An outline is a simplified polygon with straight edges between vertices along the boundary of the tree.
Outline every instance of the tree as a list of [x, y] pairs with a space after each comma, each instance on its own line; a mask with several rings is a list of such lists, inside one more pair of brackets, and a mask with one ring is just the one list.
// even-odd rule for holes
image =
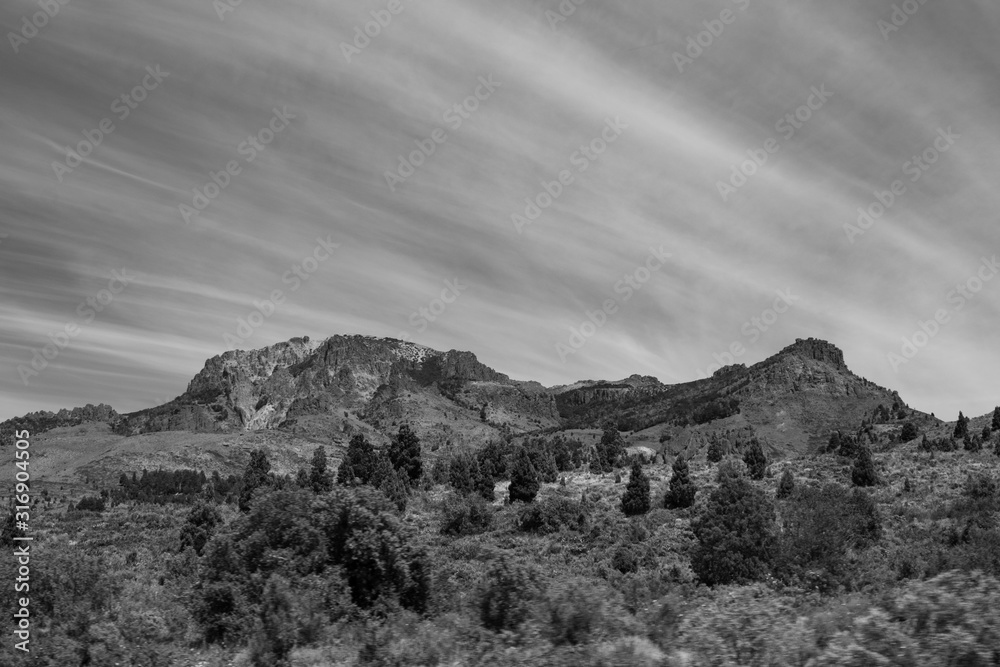
[[773, 506], [763, 491], [755, 487], [747, 478], [728, 476], [710, 496], [705, 510], [691, 525], [698, 542], [692, 557], [692, 568], [701, 581], [709, 586], [730, 583], [743, 584], [762, 578], [769, 570], [775, 554], [775, 519]]
[[270, 470], [270, 463], [264, 450], [258, 449], [252, 452], [248, 463], [243, 475], [238, 504], [240, 510], [244, 512], [249, 510], [251, 497], [255, 490], [267, 484]]
[[862, 487], [875, 486], [880, 482], [877, 474], [869, 447], [860, 445], [858, 451], [852, 470], [852, 481], [854, 485]]
[[485, 500], [491, 502], [495, 500], [495, 481], [491, 471], [487, 465], [476, 465], [477, 474], [474, 480], [474, 489], [475, 493]]
[[722, 460], [725, 454], [725, 449], [722, 443], [717, 436], [713, 433], [706, 455], [707, 460], [711, 463], [717, 463]]
[[968, 432], [969, 419], [960, 411], [953, 435], [953, 439], [964, 439]]
[[343, 485], [353, 485], [357, 479], [361, 484], [369, 484], [375, 472], [377, 459], [375, 450], [363, 434], [357, 434], [350, 439], [347, 451], [338, 469], [337, 476], [337, 483]]
[[402, 470], [411, 483], [419, 480], [422, 472], [422, 466], [420, 440], [407, 424], [402, 424], [390, 445], [388, 453], [389, 460], [394, 470]]
[[673, 473], [669, 485], [669, 489], [665, 497], [665, 506], [669, 509], [677, 509], [690, 507], [694, 501], [697, 489], [694, 483], [691, 479], [688, 464], [682, 456], [678, 455], [674, 460], [672, 467]]
[[267, 580], [257, 620], [257, 626], [250, 644], [250, 654], [251, 662], [254, 667], [283, 667], [289, 664], [288, 657], [295, 644], [297, 625], [293, 613], [292, 599], [294, 595], [287, 580], [275, 573]]
[[991, 427], [992, 431], [1000, 431], [1000, 406], [995, 408], [992, 416], [992, 420]]
[[309, 475], [310, 486], [315, 493], [319, 494], [329, 492], [332, 487], [332, 479], [327, 467], [327, 459], [324, 446], [319, 446], [314, 452], [311, 463]]
[[902, 428], [901, 437], [901, 442], [908, 442], [916, 438], [919, 434], [918, 430], [915, 424], [911, 422], [906, 422]]
[[180, 549], [182, 550], [188, 546], [192, 547], [200, 557], [205, 545], [211, 537], [216, 527], [222, 520], [220, 513], [213, 505], [202, 502], [192, 508], [181, 531], [180, 540]]
[[790, 469], [786, 468], [780, 479], [776, 493], [776, 498], [783, 499], [789, 497], [793, 492], [795, 488], [795, 484], [794, 477]]
[[409, 492], [409, 488], [403, 472], [399, 470], [391, 470], [381, 481], [379, 488], [383, 493], [396, 507], [400, 512], [404, 512], [408, 501]]
[[650, 510], [650, 485], [649, 478], [645, 475], [639, 462], [637, 461], [632, 464], [630, 478], [621, 500], [622, 511], [627, 516], [632, 516], [644, 514]]
[[460, 493], [464, 495], [472, 492], [475, 488], [475, 482], [479, 471], [479, 467], [475, 459], [468, 452], [460, 452], [453, 455], [449, 460], [448, 475], [449, 484]]
[[625, 454], [625, 445], [624, 440], [615, 423], [610, 421], [605, 424], [601, 440], [596, 448], [596, 461], [591, 461], [591, 467], [596, 472], [610, 472], [619, 465]]
[[764, 478], [767, 465], [767, 460], [760, 443], [755, 436], [750, 442], [748, 448], [744, 454], [743, 459], [747, 466], [749, 475], [754, 479], [760, 480]]
[[523, 446], [518, 446], [515, 452], [511, 472], [511, 479], [509, 487], [509, 502], [521, 501], [531, 503], [539, 491], [540, 485], [537, 472], [532, 464], [528, 453]]

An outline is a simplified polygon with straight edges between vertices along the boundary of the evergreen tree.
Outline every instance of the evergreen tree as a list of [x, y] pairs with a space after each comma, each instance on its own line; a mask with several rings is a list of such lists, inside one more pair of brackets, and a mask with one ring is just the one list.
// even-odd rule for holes
[[682, 456], [678, 455], [674, 460], [672, 467], [673, 473], [669, 485], [669, 489], [665, 497], [665, 506], [669, 509], [677, 509], [689, 507], [693, 504], [697, 489], [690, 475], [688, 464]]
[[356, 480], [362, 484], [370, 484], [375, 472], [377, 457], [374, 449], [362, 433], [353, 436], [349, 442], [347, 451], [338, 469], [336, 482], [342, 485], [352, 485]]
[[783, 499], [789, 497], [795, 489], [795, 484], [794, 477], [790, 469], [786, 468], [780, 480], [776, 493], [776, 498]]
[[991, 427], [992, 431], [1000, 431], [1000, 407], [996, 407], [993, 413]]
[[759, 480], [764, 478], [767, 465], [767, 460], [760, 443], [755, 436], [750, 442], [748, 448], [744, 454], [743, 459], [747, 466], [748, 472], [751, 478]]
[[862, 487], [873, 486], [877, 485], [879, 481], [870, 450], [867, 446], [862, 445], [859, 448], [852, 471], [852, 481], [854, 485]]
[[491, 502], [495, 500], [495, 481], [488, 464], [484, 465], [477, 465], [476, 468], [477, 473], [474, 482], [474, 492], [484, 499]]
[[534, 500], [540, 487], [537, 472], [532, 464], [528, 453], [523, 446], [518, 446], [515, 451], [511, 472], [511, 479], [509, 487], [509, 502], [521, 501], [530, 503]]
[[964, 439], [968, 432], [968, 427], [969, 419], [960, 411], [953, 436], [954, 439]]
[[625, 455], [625, 442], [615, 423], [610, 421], [605, 424], [601, 440], [596, 449], [597, 457], [597, 463], [601, 472], [611, 472], [615, 467], [619, 466]]
[[627, 516], [633, 516], [647, 513], [650, 508], [650, 485], [649, 478], [645, 475], [639, 462], [635, 461], [632, 466], [630, 478], [621, 501], [622, 512]]
[[760, 579], [767, 574], [775, 555], [775, 519], [773, 505], [763, 492], [744, 477], [727, 476], [710, 496], [704, 513], [691, 524], [698, 543], [692, 556], [692, 568], [701, 581], [709, 586], [729, 583], [743, 584]]
[[713, 433], [706, 455], [707, 460], [711, 463], [717, 463], [721, 461], [725, 454], [725, 448], [717, 436]]
[[420, 440], [407, 424], [403, 424], [394, 438], [389, 448], [388, 456], [391, 464], [394, 469], [403, 471], [411, 483], [419, 480], [422, 472], [422, 466]]
[[475, 481], [478, 474], [478, 465], [473, 457], [468, 452], [460, 452], [451, 457], [449, 463], [449, 484], [460, 493], [464, 495], [472, 492], [475, 488]]
[[902, 442], [908, 442], [914, 439], [918, 436], [918, 430], [915, 424], [911, 422], [906, 422], [903, 427], [900, 438]]
[[[251, 452], [250, 460], [243, 474], [238, 504], [239, 509], [244, 512], [248, 511], [250, 507], [250, 500], [255, 490], [267, 484], [270, 465], [266, 453], [262, 450], [258, 449]], [[148, 478], [145, 469], [143, 479]]]
[[250, 660], [253, 667], [284, 667], [289, 665], [289, 656], [295, 644], [297, 625], [293, 610], [293, 592], [287, 580], [277, 574], [273, 574], [267, 581], [259, 610], [256, 630], [250, 643]]
[[409, 489], [405, 474], [400, 470], [390, 470], [381, 481], [379, 488], [383, 493], [396, 507], [400, 512], [404, 512], [408, 501]]
[[330, 473], [327, 467], [327, 459], [324, 446], [319, 446], [314, 452], [311, 463], [309, 475], [310, 486], [315, 493], [319, 494], [331, 491], [333, 481]]

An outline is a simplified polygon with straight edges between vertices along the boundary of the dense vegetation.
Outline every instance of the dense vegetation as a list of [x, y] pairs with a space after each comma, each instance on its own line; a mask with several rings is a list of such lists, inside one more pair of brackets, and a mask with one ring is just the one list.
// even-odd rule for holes
[[[275, 475], [265, 450], [254, 451], [242, 474], [226, 478], [197, 471], [123, 471], [117, 486], [81, 500], [41, 499], [35, 509], [31, 591], [35, 632], [30, 657], [13, 653], [8, 640], [0, 650], [0, 665], [109, 666], [462, 665], [994, 665], [1000, 664], [1000, 493], [998, 487], [1000, 429], [954, 436], [946, 448], [914, 427], [888, 445], [868, 423], [854, 433], [833, 433], [823, 455], [769, 462], [758, 441], [709, 457], [707, 451], [655, 465], [627, 455], [621, 435], [609, 424], [594, 448], [561, 437], [509, 439], [429, 456], [415, 431], [402, 426], [389, 445], [379, 448], [356, 435], [336, 466], [321, 446], [310, 452], [297, 475]], [[4, 521], [0, 541], [9, 546], [16, 527]], [[2, 575], [13, 581], [15, 564], [4, 558]], [[962, 447], [965, 437], [979, 436], [980, 448]], [[0, 629], [11, 638], [9, 614]]]

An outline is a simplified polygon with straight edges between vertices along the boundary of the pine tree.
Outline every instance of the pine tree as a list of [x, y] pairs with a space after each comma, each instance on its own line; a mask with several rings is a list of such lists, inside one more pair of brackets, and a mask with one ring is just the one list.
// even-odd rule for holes
[[674, 460], [672, 467], [673, 473], [669, 485], [669, 489], [665, 497], [665, 506], [669, 509], [679, 509], [689, 507], [693, 504], [697, 489], [694, 483], [691, 479], [688, 464], [682, 456], [678, 455]]
[[1000, 431], [1000, 407], [996, 407], [993, 413], [991, 427], [992, 431]]
[[[268, 482], [268, 475], [270, 471], [270, 464], [264, 450], [257, 449], [251, 452], [250, 460], [243, 474], [238, 504], [240, 510], [246, 512], [250, 507], [250, 500], [254, 491]], [[144, 479], [147, 477], [144, 470]]]
[[711, 463], [717, 463], [721, 461], [725, 454], [725, 448], [717, 436], [713, 433], [706, 455], [707, 460]]
[[405, 511], [409, 494], [409, 489], [406, 476], [401, 470], [391, 470], [381, 481], [379, 488], [382, 492], [396, 507], [401, 512]]
[[776, 498], [783, 499], [789, 497], [792, 493], [794, 491], [795, 485], [794, 477], [790, 469], [786, 468], [780, 480], [776, 493]]
[[460, 493], [464, 495], [470, 493], [474, 490], [476, 473], [478, 473], [478, 465], [475, 460], [466, 452], [461, 452], [452, 456], [449, 463], [448, 474], [449, 484]]
[[761, 579], [767, 574], [775, 555], [775, 525], [774, 506], [763, 492], [744, 477], [727, 476], [709, 498], [705, 511], [692, 522], [692, 530], [699, 542], [692, 556], [692, 569], [701, 581], [709, 586], [732, 583], [741, 584]]
[[767, 465], [767, 460], [759, 441], [756, 437], [750, 441], [748, 449], [744, 454], [743, 459], [747, 466], [750, 477], [754, 479], [760, 480], [764, 478]]
[[488, 463], [476, 466], [477, 473], [474, 482], [474, 491], [481, 497], [486, 500], [491, 502], [495, 500], [495, 481]]
[[374, 449], [363, 434], [357, 434], [350, 439], [347, 451], [338, 469], [336, 482], [342, 485], [352, 485], [356, 480], [362, 484], [369, 484], [375, 471], [377, 457]]
[[908, 442], [916, 438], [919, 434], [916, 425], [911, 422], [906, 422], [903, 427], [900, 438], [902, 442]]
[[408, 425], [404, 424], [399, 427], [398, 433], [394, 438], [389, 448], [388, 456], [393, 468], [404, 472], [410, 482], [415, 482], [420, 478], [422, 471], [420, 440]]
[[859, 448], [852, 471], [852, 481], [854, 485], [864, 487], [877, 485], [879, 481], [870, 450], [867, 446], [863, 445]]
[[311, 463], [309, 475], [310, 486], [315, 493], [320, 494], [329, 492], [331, 490], [333, 481], [327, 466], [327, 459], [324, 446], [319, 446], [314, 452]]
[[[596, 449], [597, 457], [597, 463], [601, 472], [611, 472], [613, 469], [621, 464], [621, 460], [625, 454], [625, 442], [615, 423], [610, 421], [605, 424], [601, 440]], [[592, 468], [595, 466], [592, 461]]]
[[954, 439], [964, 439], [968, 432], [968, 427], [969, 419], [960, 411], [953, 436]]
[[632, 466], [630, 478], [621, 500], [622, 511], [627, 516], [633, 516], [647, 513], [650, 508], [650, 485], [649, 478], [645, 475], [639, 462], [635, 461]]
[[518, 446], [515, 452], [511, 472], [511, 479], [509, 487], [509, 502], [521, 501], [530, 503], [535, 499], [540, 487], [537, 471], [533, 467], [528, 453], [523, 446]]

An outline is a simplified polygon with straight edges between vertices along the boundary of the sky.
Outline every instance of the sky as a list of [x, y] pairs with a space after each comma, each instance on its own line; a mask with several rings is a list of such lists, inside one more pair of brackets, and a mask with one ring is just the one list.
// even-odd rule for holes
[[671, 383], [697, 380], [727, 362], [754, 364], [802, 337], [824, 338], [840, 347], [853, 372], [897, 391], [910, 406], [946, 418], [984, 414], [999, 404], [1000, 318], [997, 217], [1000, 210], [1000, 5], [990, 0], [960, 2], [717, 0], [598, 2], [594, 0], [328, 1], [78, 0], [62, 5], [15, 0], [0, 10], [0, 418], [103, 401], [126, 413], [179, 396], [207, 359], [233, 348], [258, 349], [299, 335], [360, 334], [408, 339], [441, 350], [469, 350], [501, 373], [550, 385], [643, 374]]

